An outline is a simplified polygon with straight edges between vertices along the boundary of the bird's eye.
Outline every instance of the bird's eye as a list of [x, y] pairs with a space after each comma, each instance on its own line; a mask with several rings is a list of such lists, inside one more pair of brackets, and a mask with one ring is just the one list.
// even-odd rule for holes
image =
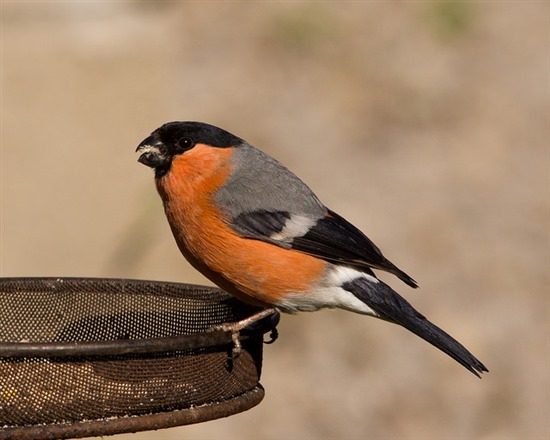
[[192, 139], [188, 137], [184, 137], [180, 139], [179, 139], [176, 144], [182, 152], [191, 149], [194, 145], [194, 143]]

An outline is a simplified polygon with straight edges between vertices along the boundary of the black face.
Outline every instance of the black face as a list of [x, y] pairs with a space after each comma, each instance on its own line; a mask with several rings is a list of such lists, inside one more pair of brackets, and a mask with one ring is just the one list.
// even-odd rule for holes
[[153, 132], [153, 133], [138, 145], [137, 151], [142, 153], [138, 161], [150, 167], [154, 168], [156, 177], [161, 177], [169, 171], [173, 157], [193, 148], [197, 144], [204, 144], [218, 148], [224, 148], [237, 146], [243, 142], [243, 140], [220, 128], [205, 123], [195, 122], [171, 122], [165, 124]]

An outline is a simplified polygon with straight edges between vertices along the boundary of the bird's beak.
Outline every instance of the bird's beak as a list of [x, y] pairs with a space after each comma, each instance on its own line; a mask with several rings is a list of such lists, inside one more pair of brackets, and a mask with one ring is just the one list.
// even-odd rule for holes
[[153, 134], [141, 142], [135, 151], [141, 153], [137, 161], [152, 168], [156, 168], [166, 166], [170, 161], [165, 145]]

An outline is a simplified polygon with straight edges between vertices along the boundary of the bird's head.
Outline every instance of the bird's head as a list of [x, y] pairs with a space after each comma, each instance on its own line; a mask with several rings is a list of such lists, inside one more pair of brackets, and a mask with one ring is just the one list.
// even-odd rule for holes
[[138, 145], [136, 152], [140, 153], [139, 162], [154, 169], [156, 178], [160, 178], [170, 170], [173, 158], [186, 152], [201, 144], [217, 148], [222, 148], [235, 147], [243, 143], [243, 140], [222, 129], [205, 123], [197, 122], [170, 122], [163, 125], [154, 131]]

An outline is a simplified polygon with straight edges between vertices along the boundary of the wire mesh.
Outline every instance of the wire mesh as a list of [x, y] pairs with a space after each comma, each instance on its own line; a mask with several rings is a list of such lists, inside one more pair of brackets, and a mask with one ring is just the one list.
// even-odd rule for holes
[[209, 420], [242, 411], [258, 403], [264, 395], [260, 383], [263, 334], [272, 329], [276, 322], [265, 320], [241, 335], [243, 349], [239, 356], [232, 356], [231, 334], [210, 330], [217, 324], [238, 321], [259, 310], [217, 289], [177, 283], [115, 279], [63, 278], [5, 278], [0, 280], [0, 438], [67, 438], [151, 429]]

